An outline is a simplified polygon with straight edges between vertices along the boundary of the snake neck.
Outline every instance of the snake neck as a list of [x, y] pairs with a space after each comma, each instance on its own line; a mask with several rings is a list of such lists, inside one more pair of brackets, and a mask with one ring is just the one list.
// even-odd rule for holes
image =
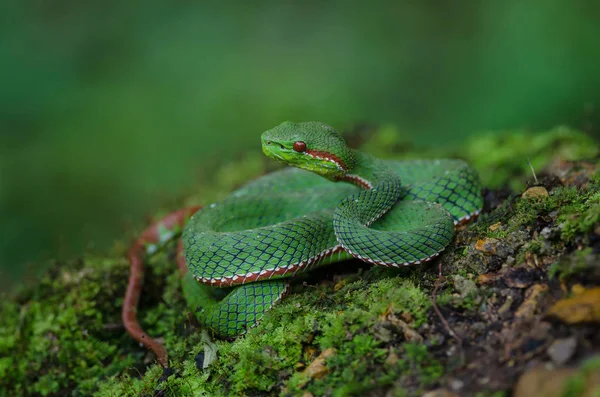
[[350, 168], [346, 169], [344, 174], [336, 180], [351, 183], [365, 190], [370, 190], [379, 185], [394, 182], [400, 183], [400, 178], [385, 162], [368, 154], [353, 150], [353, 156], [356, 160], [354, 165]]
[[360, 224], [369, 225], [384, 214], [401, 198], [403, 190], [401, 184], [400, 177], [383, 161], [365, 153], [354, 151], [354, 155], [356, 159], [356, 164], [337, 180], [348, 182], [365, 189], [350, 196], [344, 200], [336, 211], [339, 216], [355, 218]]

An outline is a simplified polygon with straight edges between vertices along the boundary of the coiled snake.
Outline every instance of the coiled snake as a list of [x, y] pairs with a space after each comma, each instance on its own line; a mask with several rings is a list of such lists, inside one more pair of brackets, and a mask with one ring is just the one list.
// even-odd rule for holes
[[[294, 167], [269, 174], [247, 184], [222, 201], [203, 208], [191, 217], [183, 230], [182, 238], [187, 268], [182, 284], [186, 298], [195, 309], [201, 322], [222, 336], [231, 337], [241, 334], [260, 319], [266, 311], [287, 292], [289, 278], [313, 268], [353, 257], [376, 265], [397, 267], [422, 263], [439, 255], [453, 238], [455, 224], [466, 221], [478, 214], [483, 204], [477, 173], [461, 160], [386, 161], [349, 148], [341, 136], [332, 128], [320, 122], [295, 123], [285, 122], [261, 135], [263, 152], [269, 157]], [[162, 366], [168, 366], [166, 352], [162, 346], [144, 334], [135, 317], [135, 310], [141, 287], [141, 271], [132, 271], [133, 287], [130, 283], [123, 310], [123, 320], [130, 334], [154, 350]], [[141, 270], [141, 255], [150, 245], [154, 248], [172, 235], [194, 209], [182, 211], [157, 223], [143, 235], [130, 250], [130, 260]], [[185, 271], [182, 258], [179, 266]]]

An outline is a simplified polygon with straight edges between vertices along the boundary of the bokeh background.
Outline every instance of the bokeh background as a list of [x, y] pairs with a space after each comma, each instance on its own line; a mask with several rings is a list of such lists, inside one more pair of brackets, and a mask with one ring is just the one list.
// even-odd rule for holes
[[0, 18], [0, 272], [5, 280], [20, 280], [40, 259], [65, 257], [81, 252], [91, 241], [98, 250], [123, 236], [125, 225], [138, 224], [168, 197], [177, 197], [218, 166], [248, 151], [259, 151], [259, 133], [285, 120], [320, 120], [341, 128], [355, 122], [394, 123], [422, 146], [458, 145], [480, 131], [519, 128], [542, 130], [561, 123], [598, 133], [600, 91], [600, 3], [594, 0], [470, 1], [257, 1], [205, 2], [177, 1], [42, 1], [4, 0]]

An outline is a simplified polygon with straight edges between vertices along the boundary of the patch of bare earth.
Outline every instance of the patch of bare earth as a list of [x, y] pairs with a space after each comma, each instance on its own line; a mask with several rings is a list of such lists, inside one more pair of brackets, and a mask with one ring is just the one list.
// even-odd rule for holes
[[[429, 323], [417, 330], [431, 346], [435, 356], [444, 363], [446, 374], [427, 396], [456, 396], [489, 395], [500, 390], [518, 397], [531, 396], [560, 396], [580, 372], [579, 367], [588, 359], [600, 354], [600, 275], [598, 263], [600, 250], [600, 228], [597, 224], [589, 234], [579, 236], [573, 241], [564, 244], [560, 237], [561, 225], [556, 211], [551, 211], [504, 234], [492, 233], [506, 227], [512, 216], [519, 216], [515, 207], [516, 200], [543, 200], [561, 186], [584, 186], [597, 168], [589, 164], [562, 163], [553, 165], [547, 175], [521, 195], [509, 196], [506, 191], [486, 191], [486, 213], [480, 221], [487, 228], [469, 226], [457, 234], [455, 248], [442, 256], [441, 263], [446, 279], [438, 280], [437, 297], [445, 294], [446, 299], [436, 305], [439, 314], [432, 310]], [[600, 392], [600, 368], [596, 367], [579, 377], [578, 395], [592, 395]], [[562, 261], [588, 261], [585, 270], [566, 279], [555, 276], [549, 270], [552, 265]], [[531, 241], [541, 242], [536, 249], [528, 249]]]

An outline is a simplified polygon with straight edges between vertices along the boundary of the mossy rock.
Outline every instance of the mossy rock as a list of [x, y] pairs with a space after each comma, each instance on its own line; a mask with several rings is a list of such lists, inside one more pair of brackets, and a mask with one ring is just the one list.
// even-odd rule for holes
[[[589, 274], [597, 274], [600, 206], [600, 178], [597, 168], [598, 144], [582, 133], [562, 127], [536, 135], [518, 131], [474, 136], [464, 147], [433, 151], [415, 150], [394, 127], [386, 126], [360, 138], [367, 150], [384, 156], [415, 157], [459, 156], [468, 160], [478, 169], [486, 187], [486, 209], [476, 222], [459, 231], [454, 241], [437, 262], [407, 269], [384, 269], [353, 261], [321, 269], [294, 284], [293, 293], [269, 312], [260, 324], [233, 341], [216, 341], [217, 359], [209, 369], [202, 369], [205, 341], [192, 314], [187, 312], [173, 263], [173, 245], [151, 258], [140, 309], [140, 320], [149, 334], [161, 336], [170, 354], [173, 375], [168, 377], [150, 354], [131, 340], [120, 324], [120, 312], [129, 268], [124, 253], [134, 231], [107, 254], [89, 253], [76, 260], [48, 263], [46, 274], [33, 285], [24, 286], [4, 296], [0, 305], [0, 396], [27, 395], [135, 396], [142, 395], [304, 395], [368, 395], [411, 396], [436, 388], [458, 391], [460, 395], [499, 395], [510, 390], [530, 360], [547, 360], [542, 346], [560, 335], [575, 334], [582, 344], [595, 342], [585, 325], [569, 326], [544, 322], [544, 309], [565, 294], [571, 285], [594, 286], [600, 281]], [[188, 204], [219, 199], [248, 179], [271, 170], [274, 166], [256, 154], [222, 167], [218, 180], [209, 180], [183, 201]], [[548, 196], [520, 197], [527, 185], [535, 184], [532, 166]], [[520, 323], [525, 305], [534, 305], [526, 327]], [[510, 328], [516, 338], [503, 342], [495, 336]], [[441, 263], [446, 280], [439, 279], [437, 268]], [[389, 151], [391, 141], [404, 142]]]

